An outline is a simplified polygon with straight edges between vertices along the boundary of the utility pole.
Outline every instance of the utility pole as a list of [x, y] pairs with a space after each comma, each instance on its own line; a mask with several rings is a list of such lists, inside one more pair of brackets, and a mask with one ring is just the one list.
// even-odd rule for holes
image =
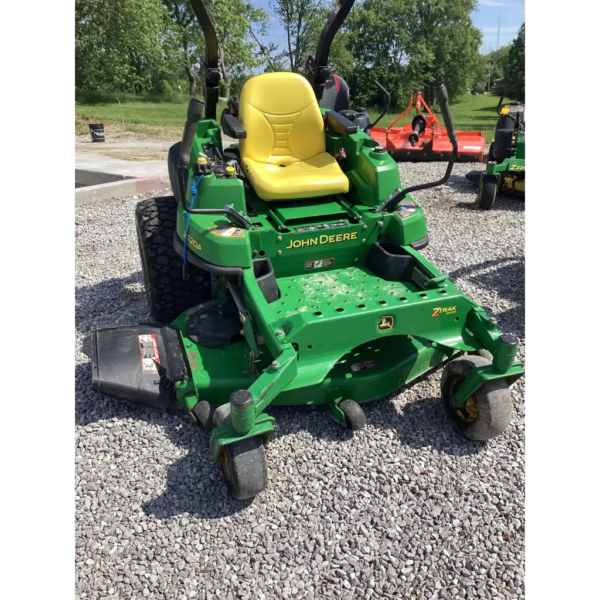
[[501, 19], [501, 15], [499, 15], [498, 27], [497, 34], [497, 39], [496, 50], [500, 49], [499, 48], [500, 27]]

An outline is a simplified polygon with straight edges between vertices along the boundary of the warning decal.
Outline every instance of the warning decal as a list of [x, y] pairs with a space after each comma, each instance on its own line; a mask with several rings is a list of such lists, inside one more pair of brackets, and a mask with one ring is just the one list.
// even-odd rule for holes
[[417, 207], [412, 200], [402, 200], [398, 207], [397, 214], [403, 219], [410, 216], [417, 211]]
[[224, 225], [211, 228], [210, 227], [210, 231], [215, 234], [225, 237], [245, 237], [245, 231], [239, 228], [233, 227], [230, 225]]
[[355, 372], [376, 368], [378, 366], [376, 362], [372, 360], [356, 363], [350, 365], [350, 371]]
[[323, 268], [330, 267], [334, 266], [335, 262], [335, 258], [325, 258], [327, 259], [322, 259], [310, 261], [305, 261], [305, 270], [312, 269], [318, 269]]
[[157, 342], [155, 334], [143, 334], [138, 336], [138, 340], [140, 349], [142, 368], [143, 372], [152, 372], [156, 373], [158, 371], [156, 363], [160, 364], [160, 360]]

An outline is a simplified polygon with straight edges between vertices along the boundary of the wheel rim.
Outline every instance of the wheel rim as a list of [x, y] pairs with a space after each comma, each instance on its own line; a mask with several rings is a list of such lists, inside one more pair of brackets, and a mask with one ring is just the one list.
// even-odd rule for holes
[[[479, 406], [475, 395], [470, 395], [461, 407], [452, 406], [454, 414], [463, 422], [469, 424], [476, 422], [479, 414]], [[452, 382], [451, 389], [451, 398], [453, 398], [461, 385], [464, 381], [464, 379], [456, 379]]]

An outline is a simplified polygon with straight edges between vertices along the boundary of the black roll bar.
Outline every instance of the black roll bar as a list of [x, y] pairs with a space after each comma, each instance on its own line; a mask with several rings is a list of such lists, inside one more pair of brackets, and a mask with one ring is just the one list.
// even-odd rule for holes
[[332, 41], [346, 18], [353, 5], [356, 0], [338, 0], [338, 4], [328, 19], [320, 35], [314, 59], [310, 56], [307, 65], [307, 78], [314, 90], [318, 101], [322, 99], [325, 83], [330, 76], [330, 72], [328, 66], [329, 57]]
[[204, 33], [206, 50], [205, 54], [204, 75], [204, 83], [205, 117], [211, 119], [216, 119], [217, 115], [217, 105], [219, 98], [219, 83], [223, 75], [220, 62], [220, 46], [219, 41], [214, 23], [206, 5], [206, 0], [189, 0]]

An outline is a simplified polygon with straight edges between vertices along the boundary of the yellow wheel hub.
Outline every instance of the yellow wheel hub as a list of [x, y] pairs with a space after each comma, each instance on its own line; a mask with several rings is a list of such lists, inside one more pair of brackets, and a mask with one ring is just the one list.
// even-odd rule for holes
[[479, 410], [477, 401], [474, 396], [470, 396], [466, 401], [464, 405], [457, 410], [459, 417], [467, 422], [473, 422], [477, 419]]
[[[461, 420], [467, 423], [474, 423], [477, 419], [479, 410], [478, 403], [474, 395], [468, 398], [462, 406], [458, 407], [454, 407], [454, 411]], [[460, 379], [453, 382], [451, 386], [451, 394], [453, 397], [464, 380]]]

